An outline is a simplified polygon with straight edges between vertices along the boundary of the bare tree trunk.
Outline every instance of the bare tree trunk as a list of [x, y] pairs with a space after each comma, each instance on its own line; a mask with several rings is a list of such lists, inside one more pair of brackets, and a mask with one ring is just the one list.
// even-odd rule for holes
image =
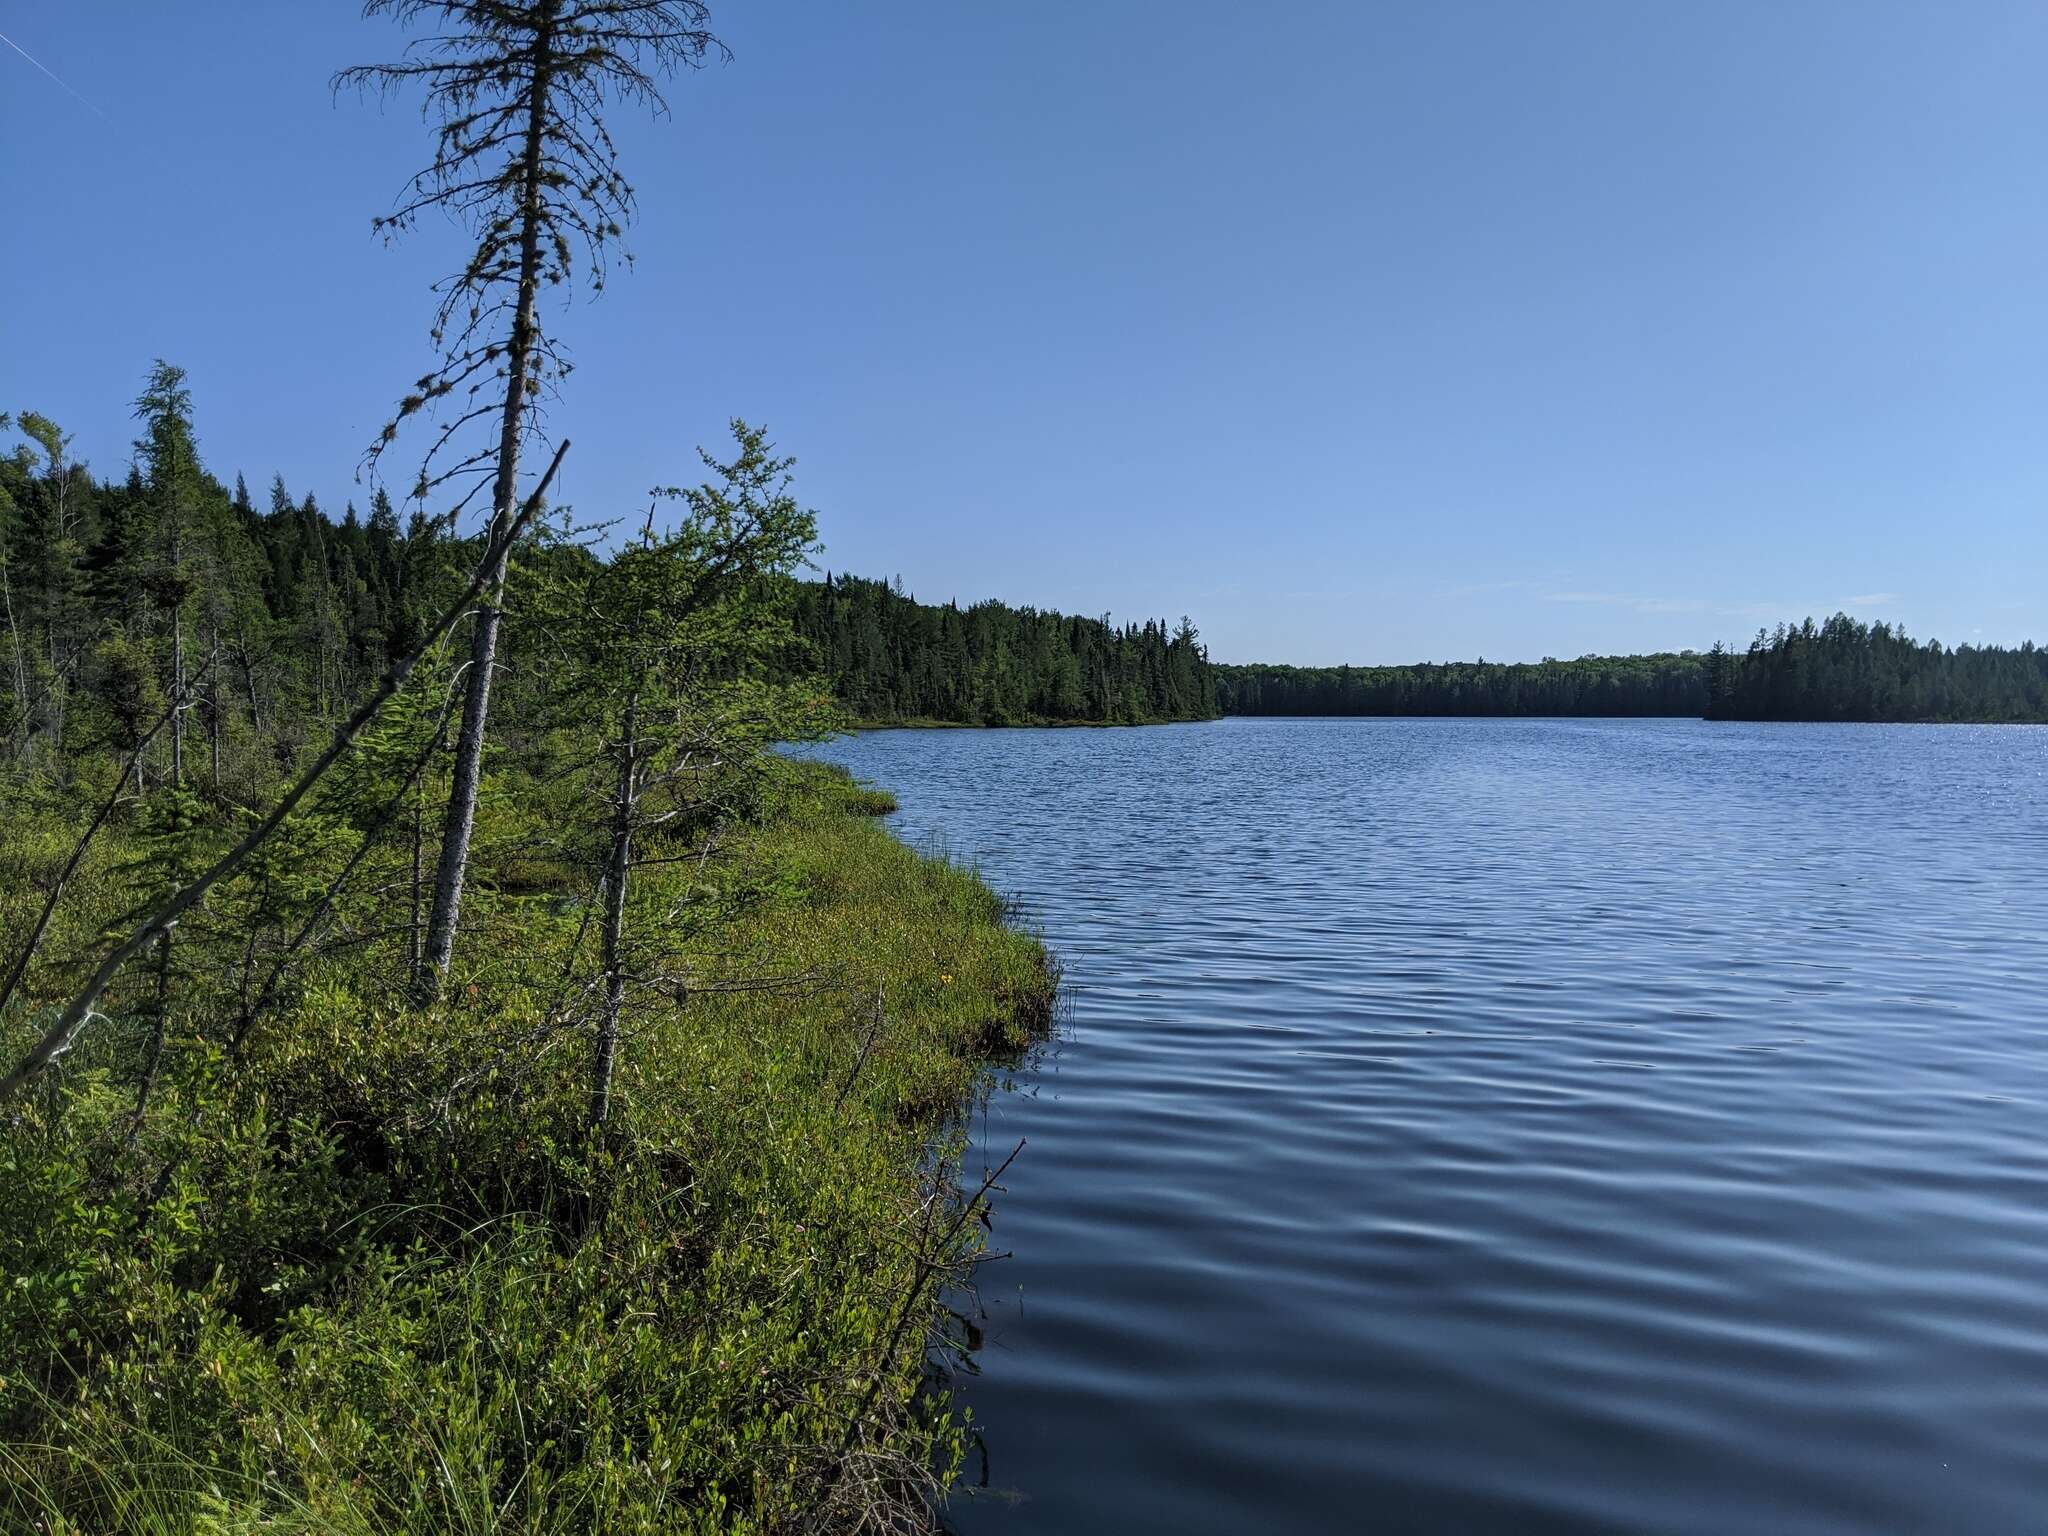
[[408, 984], [415, 992], [419, 985], [423, 952], [422, 908], [424, 831], [426, 784], [423, 775], [415, 789], [411, 833], [411, 871], [410, 932], [408, 966]]
[[12, 602], [10, 563], [7, 550], [0, 548], [0, 602], [4, 602], [5, 617], [8, 629], [13, 690], [20, 714], [14, 728], [20, 750], [26, 750], [30, 723], [29, 692], [20, 632]]
[[211, 780], [217, 791], [221, 778], [221, 697], [218, 672], [219, 642], [217, 619], [211, 624], [207, 668], [210, 680], [208, 690], [208, 716]]
[[61, 658], [61, 640], [65, 615], [60, 597], [64, 584], [58, 576], [69, 533], [67, 513], [69, 476], [60, 472], [53, 466], [55, 513], [55, 537], [50, 542], [45, 558], [44, 618], [47, 629], [52, 677], [48, 696], [52, 702], [49, 717], [52, 747], [61, 758], [68, 691], [68, 668]]
[[171, 730], [171, 762], [170, 773], [172, 788], [181, 788], [183, 784], [184, 734], [184, 654], [182, 616], [175, 605], [171, 610], [173, 696], [174, 702]]
[[166, 928], [157, 940], [157, 962], [152, 1020], [152, 1036], [138, 1092], [134, 1113], [134, 1125], [139, 1130], [156, 1085], [167, 1040], [168, 1003], [172, 946], [172, 931]]
[[[418, 993], [423, 1002], [437, 998], [445, 982], [457, 933], [479, 786], [509, 546], [504, 542], [475, 622], [462, 726], [456, 749]], [[540, 269], [541, 201], [545, 159], [546, 108], [552, 73], [552, 31], [545, 24], [537, 37], [520, 168], [522, 183], [522, 226], [518, 295], [507, 361], [507, 381], [494, 490], [491, 538], [495, 541], [512, 516], [525, 416]]]
[[610, 849], [605, 872], [603, 921], [601, 943], [606, 989], [603, 1012], [600, 1019], [592, 1086], [591, 1121], [601, 1127], [608, 1119], [624, 993], [623, 928], [638, 786], [638, 752], [637, 729], [639, 695], [637, 687], [628, 697], [619, 752], [619, 775], [614, 801]]
[[238, 660], [250, 706], [252, 727], [259, 732], [264, 728], [261, 704], [254, 675], [245, 621], [238, 621], [238, 641], [237, 646]]
[[50, 700], [48, 715], [51, 743], [54, 750], [61, 758], [68, 697], [68, 670], [60, 657], [58, 626], [59, 622], [54, 616], [50, 620], [50, 651], [52, 680], [46, 697]]
[[183, 787], [185, 721], [185, 666], [183, 620], [184, 602], [182, 528], [183, 509], [179, 499], [178, 468], [175, 463], [168, 472], [170, 479], [165, 494], [168, 541], [166, 567], [169, 589], [166, 611], [171, 633], [171, 660], [173, 708], [170, 737], [170, 783], [174, 789]]

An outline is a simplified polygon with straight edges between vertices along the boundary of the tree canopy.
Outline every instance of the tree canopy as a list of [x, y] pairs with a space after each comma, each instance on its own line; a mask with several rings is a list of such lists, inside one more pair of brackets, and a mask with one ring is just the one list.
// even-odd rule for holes
[[1115, 624], [1107, 617], [1087, 618], [989, 600], [968, 605], [919, 603], [894, 583], [828, 574], [822, 582], [802, 585], [795, 599], [795, 627], [809, 644], [836, 696], [855, 717], [870, 721], [926, 720], [979, 725], [1058, 723], [1128, 724], [1213, 718], [1218, 712], [1213, 668], [1191, 620]]
[[1965, 645], [1949, 648], [1938, 641], [1916, 642], [1901, 629], [1880, 620], [1870, 624], [1840, 612], [1820, 624], [1811, 620], [1759, 632], [1744, 655], [1717, 654], [1708, 718], [1729, 720], [2011, 722], [2048, 720], [2048, 653], [2029, 641], [2016, 648]]
[[1699, 716], [1707, 704], [1706, 658], [1692, 651], [1638, 656], [1587, 656], [1571, 661], [1546, 660], [1535, 663], [1444, 662], [1394, 666], [1297, 667], [1276, 665], [1220, 665], [1215, 669], [1221, 712], [1241, 715]]

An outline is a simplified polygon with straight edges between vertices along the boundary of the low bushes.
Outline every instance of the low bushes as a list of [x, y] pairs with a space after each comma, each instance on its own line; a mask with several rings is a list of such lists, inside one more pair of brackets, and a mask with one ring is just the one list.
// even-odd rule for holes
[[[651, 866], [637, 900], [718, 911], [645, 992], [626, 1032], [612, 1118], [598, 1134], [585, 1128], [590, 1039], [560, 1025], [585, 903], [530, 862], [480, 883], [465, 972], [443, 1006], [420, 1011], [363, 979], [389, 970], [341, 948], [319, 960], [238, 1058], [226, 1048], [234, 997], [197, 979], [180, 991], [160, 1081], [139, 1121], [129, 1064], [151, 1022], [137, 997], [113, 1001], [107, 1025], [32, 1095], [0, 1109], [0, 1526], [45, 1531], [677, 1532], [914, 1529], [960, 1453], [960, 1423], [921, 1390], [939, 1280], [973, 1243], [946, 1169], [990, 1059], [1021, 1050], [1049, 1018], [1055, 982], [1046, 954], [972, 873], [910, 852], [873, 820], [873, 794], [814, 764], [772, 769], [759, 816], [714, 859]], [[0, 880], [48, 858], [58, 819], [45, 809], [12, 822]], [[16, 1055], [39, 1015], [15, 1008], [0, 1043]]]

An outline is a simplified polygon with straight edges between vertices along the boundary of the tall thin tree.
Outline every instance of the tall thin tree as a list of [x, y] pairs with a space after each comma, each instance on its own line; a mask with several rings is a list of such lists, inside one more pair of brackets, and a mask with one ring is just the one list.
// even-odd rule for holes
[[69, 460], [70, 437], [53, 420], [33, 410], [23, 410], [16, 420], [16, 428], [41, 447], [45, 461], [40, 517], [23, 531], [40, 554], [33, 581], [43, 634], [38, 653], [39, 669], [46, 672], [39, 689], [41, 708], [37, 727], [54, 747], [61, 748], [68, 683], [79, 648], [73, 633], [81, 550], [70, 495], [72, 478], [83, 469]]
[[184, 644], [184, 608], [190, 587], [186, 543], [197, 488], [198, 466], [193, 438], [191, 397], [185, 370], [159, 359], [152, 368], [145, 390], [134, 404], [134, 415], [144, 423], [144, 435], [136, 443], [137, 458], [146, 475], [156, 526], [156, 546], [148, 567], [150, 596], [168, 618], [170, 692], [175, 704], [170, 724], [171, 761], [170, 778], [174, 787], [183, 787], [186, 663]]
[[[422, 113], [436, 125], [436, 154], [379, 230], [403, 232], [425, 211], [438, 208], [465, 226], [477, 243], [462, 270], [442, 282], [432, 335], [440, 356], [369, 450], [371, 466], [398, 435], [399, 421], [434, 403], [449, 401], [414, 488], [419, 498], [452, 481], [468, 483], [455, 511], [489, 484], [493, 541], [514, 516], [521, 447], [537, 430], [538, 404], [569, 371], [564, 351], [542, 326], [538, 305], [541, 288], [570, 282], [576, 244], [584, 247], [592, 289], [602, 290], [607, 262], [634, 210], [634, 193], [618, 170], [616, 149], [603, 120], [612, 103], [627, 102], [665, 113], [660, 81], [726, 50], [706, 29], [710, 11], [703, 0], [369, 0], [364, 13], [424, 27], [398, 63], [354, 67], [335, 76], [336, 88], [389, 91], [419, 83], [427, 94]], [[464, 704], [421, 971], [424, 992], [437, 994], [446, 977], [457, 931], [478, 793], [505, 573], [502, 558], [474, 622]], [[472, 448], [465, 430], [486, 423], [496, 428]]]
[[[4, 478], [0, 476], [0, 617], [4, 617], [7, 633], [8, 662], [11, 702], [7, 717], [10, 749], [17, 754], [26, 749], [31, 727], [31, 701], [26, 657], [13, 594], [13, 560], [19, 541], [20, 514]], [[0, 411], [0, 434], [11, 430], [14, 422], [10, 413]]]

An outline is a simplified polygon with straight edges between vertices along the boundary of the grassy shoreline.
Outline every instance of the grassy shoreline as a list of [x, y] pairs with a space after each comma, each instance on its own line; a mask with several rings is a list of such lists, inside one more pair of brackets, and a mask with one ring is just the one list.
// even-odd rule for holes
[[[232, 1069], [192, 1019], [141, 1124], [101, 1058], [71, 1062], [55, 1086], [0, 1118], [0, 1372], [0, 1526], [51, 1531], [834, 1531], [886, 1519], [908, 1529], [959, 1461], [962, 1427], [924, 1388], [941, 1283], [971, 1256], [978, 1232], [944, 1171], [962, 1147], [963, 1110], [1049, 1023], [1058, 980], [1048, 954], [974, 873], [911, 851], [878, 823], [879, 795], [816, 763], [777, 766], [770, 806], [722, 870], [736, 914], [693, 954], [690, 995], [637, 1031], [622, 1059], [618, 1119], [595, 1144], [576, 1135], [583, 1080], [576, 1046], [518, 1055], [542, 1009], [522, 987], [425, 1013], [357, 994], [339, 966], [312, 978], [300, 1003]], [[529, 947], [523, 975], [557, 965], [577, 928], [573, 903], [525, 894], [495, 901], [495, 940]], [[0, 856], [20, 878], [60, 840], [24, 825]], [[678, 864], [663, 879], [706, 878]]]

